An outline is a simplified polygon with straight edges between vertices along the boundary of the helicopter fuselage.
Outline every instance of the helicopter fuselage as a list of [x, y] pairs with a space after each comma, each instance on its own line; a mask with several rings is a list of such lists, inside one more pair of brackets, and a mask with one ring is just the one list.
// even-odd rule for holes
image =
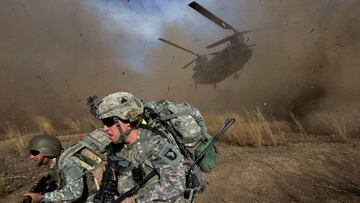
[[234, 43], [227, 47], [216, 55], [205, 64], [193, 70], [195, 71], [192, 77], [196, 84], [215, 84], [219, 82], [236, 73], [244, 67], [251, 57], [253, 51], [251, 47], [244, 44], [240, 44]]

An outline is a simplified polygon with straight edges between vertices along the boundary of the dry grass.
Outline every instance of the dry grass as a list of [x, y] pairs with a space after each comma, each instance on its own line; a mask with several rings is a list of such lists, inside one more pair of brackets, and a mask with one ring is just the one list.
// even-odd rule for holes
[[99, 128], [100, 124], [99, 121], [97, 121], [94, 117], [90, 116], [83, 116], [81, 120], [84, 127], [85, 128], [87, 129], [88, 127], [89, 132], [90, 131], [96, 128]]
[[36, 116], [35, 118], [34, 116], [34, 121], [37, 126], [38, 126], [39, 130], [43, 133], [51, 134], [55, 134], [56, 131], [55, 130], [53, 126], [51, 120], [44, 116]]
[[344, 118], [340, 117], [338, 117], [332, 113], [323, 113], [321, 112], [317, 114], [317, 118], [327, 127], [328, 127], [331, 133], [333, 140], [336, 141], [346, 142], [347, 138], [347, 122]]
[[303, 141], [307, 139], [307, 133], [302, 124], [301, 123], [292, 112], [290, 112], [290, 116], [292, 120], [298, 129], [298, 130], [300, 133], [301, 138]]
[[71, 114], [66, 118], [64, 119], [62, 123], [65, 125], [68, 130], [68, 133], [72, 133], [87, 132], [91, 131], [96, 128], [99, 128], [100, 124], [97, 120], [90, 116], [84, 116], [79, 118], [72, 114]]
[[6, 121], [3, 121], [3, 126], [2, 126], [6, 136], [11, 142], [14, 147], [13, 147], [19, 155], [20, 157], [24, 157], [26, 156], [28, 151], [27, 148], [28, 141], [26, 138], [17, 126]]
[[80, 119], [78, 119], [72, 114], [71, 113], [68, 117], [63, 120], [63, 124], [69, 129], [70, 133], [77, 133], [81, 131], [81, 124], [79, 120]]
[[210, 134], [215, 134], [220, 127], [226, 118], [231, 117], [237, 119], [233, 126], [229, 129], [224, 138], [224, 141], [237, 145], [243, 146], [248, 145], [256, 147], [264, 145], [271, 145], [276, 146], [285, 142], [284, 135], [279, 126], [270, 121], [268, 121], [259, 109], [249, 112], [244, 112], [243, 114], [233, 113], [223, 113], [225, 114], [209, 113], [204, 115], [207, 125]]

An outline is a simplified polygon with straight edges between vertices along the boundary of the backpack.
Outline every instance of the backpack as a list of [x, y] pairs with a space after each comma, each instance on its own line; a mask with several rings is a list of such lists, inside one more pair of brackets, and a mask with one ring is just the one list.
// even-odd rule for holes
[[83, 170], [83, 174], [76, 174], [77, 178], [81, 178], [84, 177], [86, 182], [87, 188], [89, 194], [96, 192], [99, 188], [99, 184], [95, 179], [91, 170], [95, 168], [97, 164], [101, 162], [106, 160], [106, 146], [112, 142], [108, 137], [105, 132], [100, 130], [96, 129], [90, 133], [84, 136], [78, 143], [71, 146], [66, 149], [60, 156], [58, 162], [58, 166], [60, 170], [65, 167], [66, 160], [70, 157], [75, 157], [80, 164]]
[[[160, 101], [152, 101], [144, 104], [144, 120], [146, 121], [147, 125], [163, 132], [167, 135], [171, 135], [179, 147], [182, 154], [190, 161], [194, 162], [211, 141], [211, 137], [208, 135], [204, 120], [199, 110], [187, 103], [177, 103], [166, 100], [162, 100]], [[214, 147], [196, 164], [204, 172], [210, 173], [216, 165], [217, 159], [215, 147]]]

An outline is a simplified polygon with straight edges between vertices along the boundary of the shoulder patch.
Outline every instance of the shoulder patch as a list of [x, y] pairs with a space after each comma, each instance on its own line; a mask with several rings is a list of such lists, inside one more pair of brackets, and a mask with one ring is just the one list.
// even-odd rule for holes
[[166, 142], [162, 147], [158, 155], [161, 159], [162, 159], [167, 163], [173, 166], [175, 166], [179, 165], [182, 159], [183, 159], [183, 155], [179, 152], [179, 150], [174, 147], [174, 146], [169, 143]]

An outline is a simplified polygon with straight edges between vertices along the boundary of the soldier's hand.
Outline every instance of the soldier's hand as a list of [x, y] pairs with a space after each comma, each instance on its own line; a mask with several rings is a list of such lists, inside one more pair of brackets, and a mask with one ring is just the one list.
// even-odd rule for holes
[[32, 199], [32, 203], [37, 203], [41, 202], [43, 197], [42, 196], [40, 193], [25, 193], [24, 196], [30, 196]]
[[94, 173], [94, 176], [98, 182], [99, 183], [101, 183], [102, 182], [103, 174], [105, 170], [105, 168], [106, 162], [102, 162], [96, 166], [96, 168], [93, 173]]

